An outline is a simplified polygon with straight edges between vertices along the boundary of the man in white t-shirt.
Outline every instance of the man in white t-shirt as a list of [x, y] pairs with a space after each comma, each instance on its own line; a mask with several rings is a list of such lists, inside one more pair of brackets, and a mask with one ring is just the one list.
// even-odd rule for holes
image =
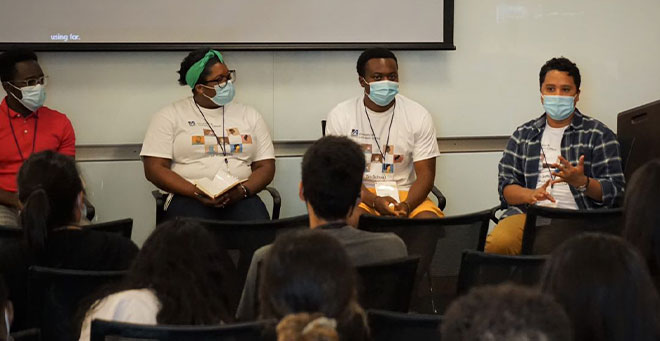
[[431, 116], [427, 110], [415, 101], [398, 94], [398, 66], [396, 56], [390, 51], [383, 48], [372, 48], [364, 51], [360, 56], [357, 63], [357, 70], [360, 85], [364, 88], [364, 94], [340, 103], [328, 114], [326, 129], [328, 135], [348, 136], [362, 147], [366, 161], [360, 205], [354, 212], [349, 222], [356, 227], [360, 214], [401, 216], [415, 218], [432, 218], [444, 216], [442, 211], [427, 198], [434, 184], [435, 170], [435, 160], [439, 153], [434, 125]]
[[[234, 91], [235, 71], [227, 68], [220, 53], [210, 49], [200, 49], [190, 53], [181, 64], [179, 84], [191, 86], [193, 96], [179, 100], [167, 106], [154, 115], [145, 137], [141, 153], [147, 179], [166, 192], [171, 193], [166, 203], [166, 219], [182, 216], [187, 216], [223, 220], [248, 220], [269, 219], [266, 207], [256, 194], [271, 182], [275, 173], [274, 150], [268, 128], [260, 114], [253, 108], [233, 101]], [[195, 180], [204, 178], [213, 179], [218, 174], [229, 175], [243, 182], [216, 198], [209, 197], [194, 184]]]
[[613, 132], [602, 123], [581, 113], [575, 106], [579, 100], [581, 79], [579, 69], [568, 59], [562, 57], [549, 60], [541, 69], [539, 77], [541, 98], [545, 113], [541, 116], [518, 127], [509, 141], [499, 164], [499, 188], [501, 203], [508, 209], [486, 240], [486, 252], [505, 254], [520, 254], [527, 207], [532, 204], [569, 209], [595, 209], [603, 207], [614, 207], [622, 197], [625, 183], [619, 151], [619, 145]]

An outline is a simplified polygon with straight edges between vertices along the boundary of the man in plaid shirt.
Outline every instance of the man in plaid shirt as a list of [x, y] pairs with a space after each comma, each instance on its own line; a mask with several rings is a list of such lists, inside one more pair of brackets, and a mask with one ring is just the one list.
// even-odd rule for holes
[[578, 67], [568, 59], [562, 57], [549, 60], [541, 69], [539, 76], [541, 99], [545, 112], [542, 116], [526, 123], [516, 129], [509, 141], [499, 164], [498, 188], [501, 200], [507, 211], [487, 239], [485, 251], [503, 254], [520, 254], [525, 218], [525, 207], [532, 204], [570, 209], [595, 209], [603, 207], [614, 207], [623, 195], [625, 182], [618, 143], [615, 134], [602, 123], [581, 113], [575, 106], [579, 99], [581, 78]]

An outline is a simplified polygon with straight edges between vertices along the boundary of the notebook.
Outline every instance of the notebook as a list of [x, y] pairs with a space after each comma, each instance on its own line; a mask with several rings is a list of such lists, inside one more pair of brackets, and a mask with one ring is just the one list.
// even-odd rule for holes
[[192, 181], [198, 189], [209, 197], [215, 199], [244, 181], [239, 179], [228, 173], [223, 171], [219, 171], [213, 178], [205, 178], [197, 179]]

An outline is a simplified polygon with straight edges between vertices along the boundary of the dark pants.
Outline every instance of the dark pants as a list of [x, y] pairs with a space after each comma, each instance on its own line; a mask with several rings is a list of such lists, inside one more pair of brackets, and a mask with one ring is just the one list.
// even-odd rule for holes
[[243, 221], [260, 220], [266, 220], [270, 219], [266, 206], [258, 196], [252, 196], [241, 200], [229, 206], [223, 208], [206, 206], [197, 200], [186, 196], [174, 195], [165, 214], [165, 220], [169, 220], [178, 217], [191, 217], [218, 220]]

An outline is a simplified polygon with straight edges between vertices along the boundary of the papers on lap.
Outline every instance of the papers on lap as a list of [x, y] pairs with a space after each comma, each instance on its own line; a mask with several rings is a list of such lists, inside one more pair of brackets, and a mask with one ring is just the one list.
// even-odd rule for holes
[[197, 179], [192, 181], [198, 189], [209, 197], [213, 199], [218, 197], [233, 188], [239, 184], [244, 181], [237, 178], [230, 174], [223, 171], [219, 171], [212, 179], [206, 178]]

